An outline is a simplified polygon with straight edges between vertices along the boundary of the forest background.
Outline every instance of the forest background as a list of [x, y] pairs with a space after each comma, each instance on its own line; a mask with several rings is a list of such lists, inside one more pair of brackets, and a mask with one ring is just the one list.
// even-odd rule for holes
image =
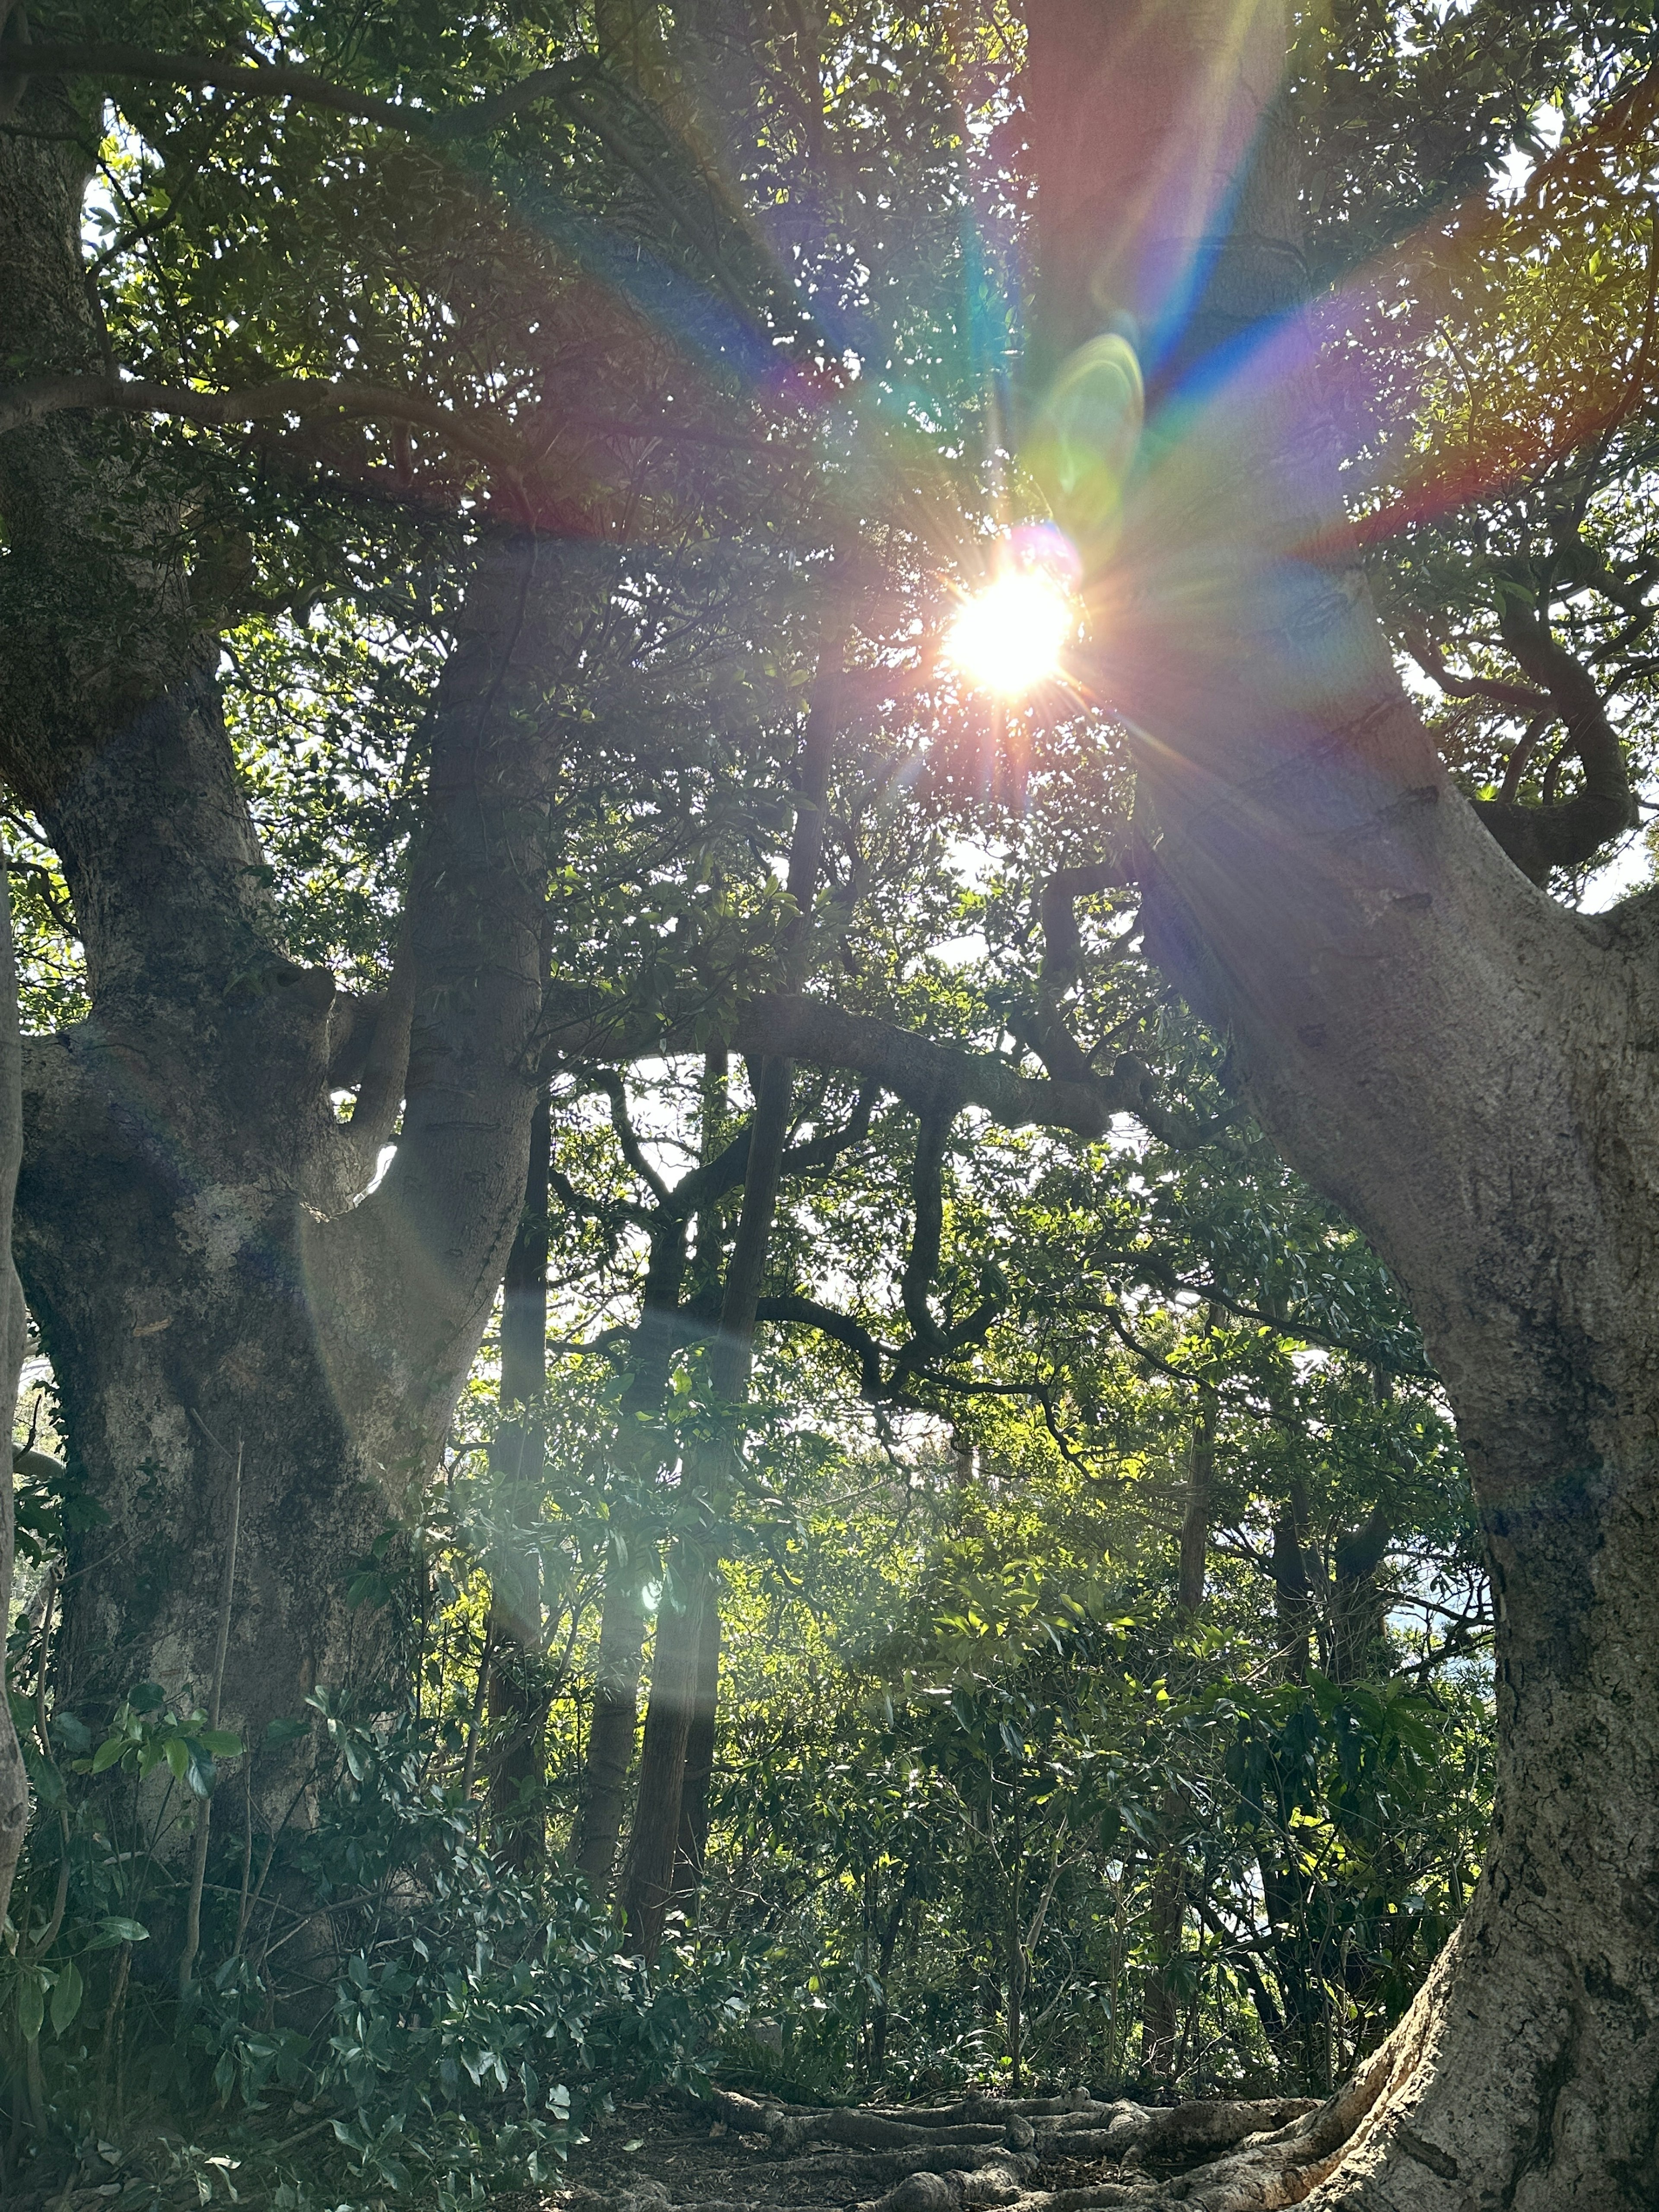
[[[599, 5], [591, 11], [342, 8], [6, 10], [5, 185], [76, 210], [73, 283], [21, 223], [5, 258], [12, 905], [24, 1031], [120, 1064], [111, 1140], [26, 1056], [17, 1249], [40, 1342], [21, 1397], [10, 1705], [34, 1803], [0, 1978], [14, 2183], [29, 2160], [213, 2197], [243, 2160], [282, 2201], [536, 2172], [628, 2086], [720, 2076], [813, 2101], [977, 2083], [1326, 2096], [1406, 2011], [1479, 1877], [1492, 1789], [1491, 1595], [1448, 1407], [1401, 1293], [1367, 1241], [1284, 1166], [1240, 1097], [1229, 1035], [1199, 1020], [1148, 942], [1132, 750], [1082, 623], [1065, 678], [1000, 702], [962, 676], [946, 633], [1015, 527], [1025, 558], [1113, 526], [1157, 349], [1133, 326], [1045, 386], [1022, 21], [989, 9]], [[1644, 880], [1659, 559], [1650, 513], [1656, 252], [1646, 11], [1342, 4], [1301, 16], [1289, 76], [1327, 386], [1377, 605], [1452, 772], [1495, 823], [1605, 801], [1607, 738], [1626, 782], [1587, 830], [1512, 855], [1563, 902], [1595, 908]], [[297, 1170], [298, 1213], [416, 1223], [468, 1114], [528, 1133], [457, 1170], [444, 1231], [326, 1264], [231, 1151], [305, 1149], [264, 1120], [265, 1042], [304, 1021], [312, 1085], [353, 1164], [326, 1201]], [[88, 693], [113, 725], [131, 705], [85, 642], [100, 620], [185, 708], [124, 798], [52, 779]], [[352, 1348], [293, 1362], [270, 1313], [350, 1309]], [[196, 768], [210, 689], [246, 836]], [[499, 941], [535, 1005], [477, 1037]], [[461, 762], [495, 744], [505, 798], [475, 835]], [[368, 1367], [398, 1370], [399, 1411], [351, 1422]], [[76, 698], [27, 699], [53, 647]], [[162, 2119], [168, 2163], [121, 2164]]]

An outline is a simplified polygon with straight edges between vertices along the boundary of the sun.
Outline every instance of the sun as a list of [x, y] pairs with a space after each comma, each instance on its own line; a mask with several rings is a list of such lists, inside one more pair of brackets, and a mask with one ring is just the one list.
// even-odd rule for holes
[[973, 684], [1010, 698], [1018, 697], [1060, 673], [1063, 655], [1078, 627], [1077, 602], [1066, 582], [1043, 566], [1007, 566], [980, 591], [966, 600], [949, 627], [945, 641], [945, 657]]

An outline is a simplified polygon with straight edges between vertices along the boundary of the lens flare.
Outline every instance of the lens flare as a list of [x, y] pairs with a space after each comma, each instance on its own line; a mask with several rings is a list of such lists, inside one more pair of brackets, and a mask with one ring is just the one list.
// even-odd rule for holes
[[1012, 699], [1060, 674], [1065, 651], [1078, 627], [1076, 600], [1066, 580], [1044, 566], [1008, 566], [963, 605], [946, 632], [945, 656], [971, 684]]

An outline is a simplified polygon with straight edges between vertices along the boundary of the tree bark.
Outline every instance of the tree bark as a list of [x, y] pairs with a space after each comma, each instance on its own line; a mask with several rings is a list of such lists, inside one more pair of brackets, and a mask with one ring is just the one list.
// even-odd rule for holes
[[1287, 1680], [1305, 1683], [1309, 1674], [1310, 1638], [1315, 1625], [1313, 1599], [1307, 1570], [1308, 1503], [1305, 1486], [1300, 1477], [1293, 1477], [1289, 1486], [1289, 1493], [1274, 1516], [1270, 1565], [1279, 1656]]
[[[1117, 307], [1134, 314], [1165, 392], [1212, 356], [1211, 380], [1152, 416], [1114, 551], [1097, 556], [1095, 590], [1111, 613], [1097, 678], [1134, 729], [1148, 828], [1147, 943], [1204, 1014], [1230, 1031], [1252, 1104], [1288, 1159], [1370, 1236], [1407, 1291], [1455, 1410], [1486, 1540], [1497, 1609], [1498, 1800], [1486, 1864], [1462, 1925], [1404, 2023], [1314, 2125], [1205, 2182], [1231, 2206], [1306, 2195], [1320, 2206], [1626, 2208], [1653, 2203], [1659, 2148], [1659, 1644], [1649, 1632], [1659, 1538], [1653, 1507], [1659, 1165], [1654, 895], [1589, 921], [1559, 909], [1510, 861], [1451, 783], [1389, 660], [1340, 513], [1334, 446], [1301, 308], [1294, 179], [1283, 130], [1261, 131], [1283, 70], [1283, 15], [1206, 1], [1155, 18], [1116, 0], [1052, 0], [1030, 10], [1031, 122], [1057, 292], [1071, 303], [1073, 343]], [[1208, 272], [1197, 302], [1176, 295], [1195, 266]]]
[[655, 1959], [674, 1897], [675, 1858], [680, 1828], [683, 1786], [696, 1704], [705, 1606], [719, 1601], [712, 1591], [711, 1564], [704, 1549], [678, 1537], [669, 1551], [669, 1575], [678, 1591], [678, 1603], [665, 1599], [659, 1609], [639, 1787], [629, 1838], [624, 1896], [629, 1942], [647, 1960]]
[[633, 1334], [616, 1446], [617, 1475], [611, 1490], [611, 1535], [606, 1560], [588, 1748], [573, 1838], [572, 1861], [599, 1899], [609, 1897], [638, 1728], [639, 1687], [647, 1620], [643, 1588], [657, 1569], [657, 1543], [641, 1515], [642, 1494], [660, 1475], [660, 1444], [651, 1422], [660, 1411], [669, 1384], [686, 1254], [686, 1214], [676, 1210], [660, 1214], [653, 1227], [639, 1320]]

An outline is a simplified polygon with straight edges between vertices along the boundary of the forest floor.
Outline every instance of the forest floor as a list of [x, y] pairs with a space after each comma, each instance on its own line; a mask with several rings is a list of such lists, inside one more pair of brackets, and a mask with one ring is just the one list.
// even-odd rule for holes
[[1021, 2212], [1071, 2212], [1144, 2200], [1152, 2185], [1236, 2147], [1285, 2130], [1314, 2108], [1307, 2100], [1192, 2103], [1164, 2108], [1097, 2100], [1082, 2090], [1063, 2098], [1012, 2100], [972, 2095], [950, 2106], [815, 2110], [716, 2092], [710, 2103], [691, 2108], [655, 2100], [625, 2107], [572, 2154], [565, 2179], [550, 2195], [562, 2212], [737, 2212], [774, 2207], [783, 2212], [949, 2212], [963, 2206], [1005, 2205]]

